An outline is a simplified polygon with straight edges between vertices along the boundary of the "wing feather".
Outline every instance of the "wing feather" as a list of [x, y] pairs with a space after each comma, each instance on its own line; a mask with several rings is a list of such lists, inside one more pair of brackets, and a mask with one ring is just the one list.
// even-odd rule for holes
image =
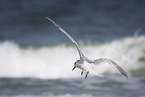
[[68, 37], [76, 46], [80, 56], [80, 58], [84, 58], [84, 56], [78, 44], [68, 33], [55, 22], [51, 19], [47, 17], [45, 18], [47, 19], [53, 23], [56, 27]]
[[104, 58], [100, 58], [98, 59], [97, 59], [93, 61], [94, 65], [97, 65], [104, 62], [107, 62], [112, 66], [121, 74], [128, 78], [128, 76], [126, 72], [115, 62], [110, 59]]

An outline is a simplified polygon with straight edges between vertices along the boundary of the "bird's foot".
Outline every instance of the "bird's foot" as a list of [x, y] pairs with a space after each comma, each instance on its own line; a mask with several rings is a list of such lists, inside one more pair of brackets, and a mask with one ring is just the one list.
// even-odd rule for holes
[[81, 73], [82, 76], [83, 72], [83, 70]]
[[75, 65], [74, 68], [73, 67], [72, 72], [76, 67]]
[[86, 79], [89, 73], [89, 71], [87, 71], [87, 73], [85, 77]]

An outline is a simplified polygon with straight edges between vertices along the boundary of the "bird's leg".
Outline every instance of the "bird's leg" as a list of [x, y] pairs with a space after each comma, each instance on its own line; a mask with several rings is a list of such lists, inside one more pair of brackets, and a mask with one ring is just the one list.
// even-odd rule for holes
[[89, 73], [89, 71], [87, 71], [87, 73], [85, 77], [86, 79]]
[[74, 68], [73, 67], [72, 72], [76, 67], [75, 65]]
[[83, 72], [83, 70], [81, 73], [82, 76]]

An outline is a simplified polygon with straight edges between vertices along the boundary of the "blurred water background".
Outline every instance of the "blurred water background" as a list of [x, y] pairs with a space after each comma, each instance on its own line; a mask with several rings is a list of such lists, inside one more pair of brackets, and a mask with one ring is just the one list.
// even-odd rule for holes
[[[0, 97], [145, 97], [145, 28], [142, 28], [136, 36], [135, 32], [141, 27], [145, 25], [145, 0], [0, 0]], [[63, 34], [50, 22], [45, 18], [46, 16], [50, 17], [66, 30], [75, 40], [77, 40], [84, 53], [88, 58], [93, 59], [104, 57], [109, 58], [115, 61], [128, 72], [129, 78], [127, 79], [122, 76], [117, 74], [114, 70], [110, 69], [103, 71], [104, 77], [100, 78], [90, 75], [86, 80], [84, 76], [80, 76], [81, 71], [77, 69], [72, 72], [73, 64], [79, 57], [75, 47], [67, 37]]]

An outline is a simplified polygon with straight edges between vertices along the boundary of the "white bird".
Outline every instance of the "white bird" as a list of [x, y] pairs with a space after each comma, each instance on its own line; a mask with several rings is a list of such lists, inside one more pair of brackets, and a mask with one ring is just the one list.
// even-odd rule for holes
[[78, 68], [82, 70], [81, 74], [82, 76], [84, 70], [86, 73], [85, 78], [87, 78], [88, 74], [91, 72], [95, 73], [96, 75], [101, 77], [103, 76], [99, 74], [94, 70], [96, 70], [95, 66], [102, 63], [106, 62], [110, 64], [111, 66], [115, 67], [116, 70], [121, 74], [128, 78], [128, 76], [126, 72], [115, 62], [110, 59], [104, 58], [100, 58], [95, 60], [91, 60], [86, 57], [85, 57], [80, 48], [78, 44], [67, 32], [56, 23], [51, 19], [47, 17], [46, 18], [50, 21], [61, 31], [76, 45], [80, 58], [80, 60], [77, 60], [74, 64], [74, 69], [73, 67], [72, 71], [76, 68]]

